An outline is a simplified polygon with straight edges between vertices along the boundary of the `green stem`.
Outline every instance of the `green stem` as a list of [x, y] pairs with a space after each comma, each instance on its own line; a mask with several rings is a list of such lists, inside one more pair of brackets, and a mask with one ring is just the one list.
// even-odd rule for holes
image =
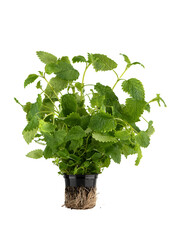
[[81, 93], [81, 97], [83, 97], [84, 84], [84, 80], [85, 76], [87, 70], [90, 65], [91, 64], [87, 64], [86, 62], [86, 66], [83, 74], [82, 81], [82, 86]]
[[44, 73], [44, 76], [39, 76], [42, 77], [44, 79], [51, 88], [56, 97], [57, 99], [58, 97], [52, 86], [48, 80], [46, 78]]
[[58, 109], [52, 100], [49, 96], [49, 95], [44, 92], [46, 91], [43, 91], [42, 87], [41, 89], [42, 93], [44, 93], [54, 106], [54, 108], [55, 108], [57, 113], [59, 113], [59, 110]]
[[148, 124], [149, 122], [142, 116], [141, 115], [142, 119], [144, 119]]
[[117, 77], [117, 79], [113, 87], [112, 88], [113, 91], [115, 87], [120, 80], [123, 80], [122, 77], [124, 75], [128, 68], [126, 67], [124, 71], [121, 75], [122, 76], [118, 77], [117, 73], [113, 70], [115, 73]]
[[123, 122], [127, 125], [130, 126], [130, 127], [134, 132], [138, 134], [138, 132], [127, 122], [126, 121], [119, 118], [115, 118], [115, 120], [117, 120]]

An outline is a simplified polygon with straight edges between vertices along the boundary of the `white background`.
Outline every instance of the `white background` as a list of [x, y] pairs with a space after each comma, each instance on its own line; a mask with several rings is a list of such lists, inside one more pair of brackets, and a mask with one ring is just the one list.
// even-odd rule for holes
[[[1, 69], [0, 92], [0, 165], [0, 240], [23, 240], [86, 239], [100, 239], [104, 238], [118, 240], [131, 239], [129, 240], [169, 239], [169, 178], [168, 135], [169, 113], [168, 108], [158, 107], [157, 103], [153, 103], [151, 113], [144, 116], [149, 120], [153, 120], [156, 131], [152, 138], [149, 148], [143, 150], [143, 159], [138, 167], [134, 166], [134, 158], [123, 159], [120, 165], [114, 163], [98, 177], [98, 197], [97, 206], [90, 210], [70, 210], [60, 206], [64, 203], [64, 179], [57, 174], [58, 169], [51, 162], [43, 159], [36, 160], [26, 158], [25, 154], [35, 148], [35, 144], [28, 146], [24, 141], [21, 133], [26, 124], [25, 115], [20, 107], [14, 102], [13, 97], [17, 97], [22, 103], [35, 99], [36, 92], [32, 92], [33, 85], [24, 90], [23, 83], [28, 74], [43, 70], [43, 65], [36, 56], [35, 51], [40, 50], [51, 52], [59, 57], [66, 55], [70, 57], [80, 54], [86, 56], [87, 52], [106, 54], [120, 64], [117, 70], [119, 74], [124, 67], [123, 59], [118, 53], [125, 53], [134, 61], [139, 61], [146, 65], [145, 70], [139, 66], [132, 67], [126, 74], [126, 78], [135, 76], [143, 82], [146, 92], [146, 101], [151, 99], [159, 92], [169, 106], [168, 94], [169, 44], [168, 25], [169, 21], [168, 0], [154, 1], [143, 0], [139, 1], [124, 0], [112, 1], [86, 1], [60, 1], [56, 0], [40, 1], [7, 0], [0, 3], [0, 22], [1, 26], [0, 33], [0, 65]], [[100, 81], [105, 84], [113, 85], [115, 81], [115, 75], [111, 74], [94, 73], [91, 67], [86, 75], [86, 82], [90, 83]], [[122, 100], [120, 85], [114, 90]], [[83, 70], [83, 66], [75, 65], [77, 69]]]

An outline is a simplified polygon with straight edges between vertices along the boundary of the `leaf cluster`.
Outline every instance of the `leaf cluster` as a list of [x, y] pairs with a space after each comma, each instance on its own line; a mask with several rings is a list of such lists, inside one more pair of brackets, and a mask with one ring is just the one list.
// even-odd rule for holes
[[[141, 130], [137, 124], [142, 118], [145, 111], [150, 112], [150, 103], [157, 101], [158, 105], [162, 102], [166, 105], [164, 101], [158, 93], [156, 97], [149, 101], [145, 100], [145, 91], [142, 82], [135, 78], [126, 79], [122, 78], [125, 72], [133, 65], [139, 65], [144, 67], [140, 62], [131, 62], [127, 55], [121, 54], [124, 58], [126, 65], [123, 73], [119, 76], [115, 70], [117, 67], [117, 63], [105, 55], [101, 54], [88, 54], [87, 59], [81, 55], [73, 57], [72, 61], [66, 56], [58, 58], [52, 54], [38, 50], [37, 55], [45, 65], [44, 72], [40, 71], [36, 74], [30, 74], [23, 83], [25, 88], [29, 85], [37, 81], [36, 86], [38, 92], [36, 102], [28, 102], [23, 106], [15, 97], [15, 101], [20, 104], [26, 114], [27, 124], [22, 133], [25, 140], [28, 144], [34, 141], [43, 147], [27, 153], [27, 157], [37, 159], [43, 157], [46, 159], [53, 159], [53, 163], [59, 167], [59, 174], [88, 174], [101, 173], [105, 167], [109, 167], [111, 160], [117, 163], [121, 163], [121, 156], [123, 155], [127, 158], [129, 155], [136, 154], [136, 158], [135, 165], [138, 165], [142, 157], [142, 148], [148, 147], [150, 143], [150, 137], [154, 133], [153, 120], [147, 121], [147, 130]], [[97, 83], [91, 87], [90, 104], [86, 107], [86, 91], [84, 81], [86, 71], [90, 66], [94, 68], [96, 72], [101, 71], [110, 71], [114, 72], [117, 78], [114, 83], [112, 79], [112, 86], [109, 86]], [[121, 82], [121, 86], [123, 91], [129, 95], [124, 104], [121, 104], [119, 99], [114, 90], [117, 82]], [[80, 75], [78, 71], [74, 67], [71, 63], [84, 64], [84, 73], [81, 82], [77, 81]], [[46, 82], [46, 88], [42, 88], [41, 81]]]

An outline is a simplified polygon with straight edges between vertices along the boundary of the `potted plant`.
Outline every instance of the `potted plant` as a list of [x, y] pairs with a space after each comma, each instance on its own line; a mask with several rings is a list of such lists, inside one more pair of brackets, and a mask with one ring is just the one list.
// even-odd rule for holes
[[[37, 159], [43, 157], [46, 159], [53, 159], [53, 163], [59, 167], [59, 174], [64, 176], [66, 185], [65, 190], [65, 206], [69, 208], [78, 209], [86, 209], [94, 207], [96, 203], [96, 180], [99, 173], [100, 175], [105, 167], [109, 167], [111, 160], [119, 164], [123, 154], [126, 158], [130, 155], [137, 154], [135, 164], [138, 165], [142, 156], [141, 148], [149, 147], [151, 135], [154, 133], [153, 120], [147, 121], [142, 115], [145, 111], [150, 112], [150, 103], [157, 101], [159, 105], [162, 101], [165, 107], [166, 105], [159, 93], [151, 100], [146, 101], [144, 88], [142, 82], [136, 78], [124, 79], [125, 72], [134, 65], [138, 64], [144, 67], [140, 62], [131, 62], [127, 56], [121, 53], [126, 63], [126, 67], [120, 76], [115, 70], [118, 64], [115, 61], [102, 54], [89, 54], [87, 59], [81, 55], [73, 57], [72, 62], [84, 65], [84, 73], [79, 82], [79, 73], [72, 65], [70, 59], [66, 56], [59, 58], [47, 52], [38, 51], [37, 55], [41, 61], [45, 64], [45, 70], [37, 72], [39, 74], [30, 74], [24, 82], [24, 88], [36, 81], [36, 86], [38, 93], [36, 101], [32, 103], [28, 102], [23, 105], [15, 98], [16, 102], [21, 105], [26, 114], [27, 124], [22, 133], [25, 140], [28, 144], [34, 141], [43, 147], [32, 151], [25, 156]], [[103, 85], [102, 83], [91, 84], [90, 90], [86, 93], [86, 87], [89, 89], [85, 84], [85, 73], [89, 67], [93, 67], [96, 71], [111, 71], [116, 75], [116, 80], [112, 86]], [[129, 95], [124, 104], [121, 104], [114, 90], [118, 83], [121, 84], [123, 91]], [[137, 124], [141, 120], [146, 121], [147, 128], [142, 131]], [[43, 87], [44, 82], [47, 86]]]

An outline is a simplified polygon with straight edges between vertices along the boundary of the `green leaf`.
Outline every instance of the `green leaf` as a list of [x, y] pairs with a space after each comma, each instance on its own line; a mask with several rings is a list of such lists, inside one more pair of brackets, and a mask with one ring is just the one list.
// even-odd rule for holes
[[77, 102], [76, 97], [72, 94], [67, 94], [63, 95], [61, 99], [61, 103], [62, 109], [64, 116], [66, 116], [73, 112], [77, 112]]
[[124, 60], [127, 64], [131, 64], [131, 62], [127, 55], [123, 54], [120, 53], [120, 56], [121, 54], [124, 58]]
[[52, 150], [49, 146], [45, 146], [47, 147], [45, 148], [43, 154], [45, 159], [52, 158], [53, 156]]
[[99, 71], [103, 71], [112, 70], [117, 67], [117, 63], [113, 61], [113, 60], [109, 58], [105, 55], [101, 54], [90, 54], [90, 59], [94, 68], [97, 71], [95, 72]]
[[146, 131], [147, 135], [150, 137], [155, 131], [155, 130], [153, 126], [153, 121], [149, 121], [147, 130]]
[[21, 107], [25, 107], [19, 102], [19, 100], [14, 97], [15, 102], [21, 106]]
[[26, 156], [30, 158], [38, 159], [42, 157], [43, 155], [43, 151], [40, 149], [36, 149], [38, 150], [34, 150], [28, 153]]
[[158, 105], [161, 106], [160, 102], [164, 102], [163, 103], [166, 108], [167, 106], [165, 102], [161, 97], [160, 94], [156, 94], [156, 97], [154, 98], [150, 101], [148, 102], [150, 103], [156, 101], [157, 101]]
[[96, 140], [100, 142], [111, 142], [116, 143], [118, 141], [117, 138], [114, 137], [108, 134], [104, 133], [98, 133], [94, 132], [92, 135], [92, 137]]
[[140, 131], [136, 136], [135, 138], [137, 143], [142, 147], [147, 148], [150, 143], [150, 139], [148, 135], [145, 131]]
[[24, 88], [31, 83], [33, 83], [39, 76], [35, 74], [30, 74], [24, 82]]
[[43, 121], [45, 120], [40, 120], [40, 124], [39, 125], [40, 131], [45, 132], [53, 132], [55, 129], [55, 127], [52, 123], [48, 122]]
[[144, 100], [145, 94], [143, 86], [141, 82], [141, 81], [138, 80], [134, 78], [131, 78], [131, 79], [123, 81], [122, 86], [123, 91], [129, 93], [131, 96], [132, 97], [137, 100]]
[[88, 115], [83, 115], [85, 116], [81, 116], [81, 126], [85, 131], [87, 129], [90, 122], [90, 116]]
[[145, 108], [144, 109], [148, 112], [150, 112], [150, 104], [146, 103]]
[[56, 97], [58, 93], [66, 88], [68, 84], [68, 82], [56, 76], [57, 77], [51, 78], [51, 79], [48, 84], [45, 90], [45, 93], [51, 98], [56, 98]]
[[38, 89], [42, 89], [41, 81], [38, 81], [36, 87]]
[[40, 94], [39, 93], [35, 103], [31, 104], [30, 106], [30, 104], [26, 107], [30, 108], [30, 109], [27, 114], [27, 118], [29, 121], [36, 116], [40, 117], [40, 109], [42, 105], [42, 98]]
[[137, 100], [133, 98], [129, 98], [127, 99], [126, 100], [126, 104], [124, 108], [123, 107], [123, 111], [128, 117], [131, 122], [135, 122], [139, 121], [139, 118], [142, 114], [144, 110], [146, 102], [142, 100]]
[[75, 126], [71, 128], [68, 133], [66, 139], [66, 141], [76, 140], [80, 140], [81, 138], [85, 137], [86, 134], [84, 130], [79, 126]]
[[102, 163], [103, 163], [102, 167], [107, 167], [108, 168], [110, 164], [111, 163], [110, 158], [107, 157], [103, 159]]
[[39, 58], [42, 62], [46, 64], [53, 63], [57, 63], [57, 57], [52, 54], [42, 51], [37, 51], [36, 53]]
[[135, 162], [135, 165], [138, 166], [142, 157], [142, 153], [141, 149], [139, 145], [136, 146], [137, 153], [137, 155], [138, 153], [137, 158]]
[[87, 62], [85, 58], [86, 57], [84, 57], [80, 55], [73, 57], [72, 61], [73, 63], [80, 62]]
[[81, 123], [81, 119], [79, 114], [75, 112], [73, 112], [69, 114], [64, 120], [65, 123], [70, 126], [80, 125]]
[[91, 99], [90, 98], [91, 107], [94, 108], [95, 106], [99, 108], [101, 108], [103, 104], [103, 102], [105, 98], [105, 96], [104, 95], [100, 96], [101, 95], [97, 93], [93, 93], [93, 95]]
[[69, 151], [68, 153], [67, 149], [63, 149], [56, 152], [57, 157], [64, 159], [62, 158], [66, 159], [69, 159], [70, 155], [69, 157]]
[[64, 130], [60, 130], [62, 129], [59, 130], [54, 132], [54, 135], [49, 133], [43, 133], [43, 134], [48, 146], [50, 146], [50, 147], [54, 153], [58, 150], [56, 149], [63, 144], [65, 140], [65, 138], [67, 134], [68, 133]]
[[82, 138], [78, 140], [71, 140], [71, 142], [69, 146], [69, 150], [75, 152], [77, 152], [75, 151], [83, 145], [83, 138]]
[[74, 69], [72, 65], [64, 61], [59, 60], [57, 64], [53, 63], [47, 64], [45, 68], [46, 73], [50, 74], [53, 73], [57, 74], [58, 77], [64, 80], [70, 81], [77, 80], [79, 76], [79, 72], [75, 69]]
[[28, 144], [34, 139], [36, 133], [37, 133], [39, 125], [39, 120], [37, 116], [35, 116], [32, 120], [31, 118], [31, 122], [30, 120], [27, 125], [24, 129], [22, 133], [25, 140]]
[[81, 92], [83, 85], [82, 87], [82, 83], [78, 82], [77, 83], [76, 81], [75, 86], [79, 92], [80, 90]]
[[125, 154], [123, 155], [127, 158], [128, 155], [131, 155], [136, 153], [135, 148], [132, 147], [126, 144], [122, 144], [122, 150], [121, 148], [122, 154]]
[[115, 144], [114, 144], [111, 146], [107, 147], [105, 151], [106, 151], [106, 155], [110, 156], [114, 161], [114, 162], [119, 163], [121, 162], [121, 151], [119, 145]]
[[71, 64], [68, 56], [63, 56], [60, 60], [69, 64]]
[[144, 69], [145, 67], [145, 66], [139, 62], [134, 62], [130, 64], [133, 65], [141, 65]]
[[117, 102], [118, 98], [113, 91], [109, 86], [105, 86], [99, 83], [96, 83], [95, 87], [94, 85], [95, 90], [100, 94], [98, 95], [102, 95], [100, 97], [104, 95], [104, 99], [105, 97], [104, 102], [105, 106], [113, 106], [116, 100]]
[[116, 123], [114, 119], [110, 114], [106, 113], [96, 113], [96, 114], [92, 116], [90, 122], [89, 127], [93, 130], [97, 132], [107, 132], [111, 131], [116, 128]]
[[130, 135], [129, 131], [125, 130], [120, 130], [122, 131], [116, 131], [115, 133], [115, 137], [119, 138], [121, 140], [126, 140], [130, 139]]

